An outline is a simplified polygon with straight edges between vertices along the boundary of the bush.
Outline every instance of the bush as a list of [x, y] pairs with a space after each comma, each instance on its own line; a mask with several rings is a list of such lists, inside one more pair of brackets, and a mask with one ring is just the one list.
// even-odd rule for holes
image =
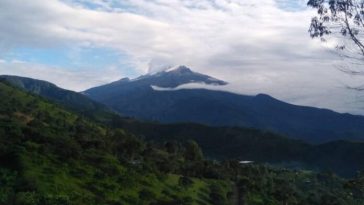
[[182, 176], [180, 177], [178, 182], [179, 186], [186, 187], [191, 186], [193, 184], [193, 180], [191, 178], [184, 176]]
[[71, 202], [68, 196], [66, 195], [46, 195], [48, 196], [43, 196], [40, 201], [40, 204], [38, 205], [71, 205]]
[[39, 199], [35, 192], [20, 192], [16, 194], [16, 196], [15, 205], [39, 205]]
[[150, 201], [155, 199], [156, 197], [156, 195], [152, 192], [151, 191], [146, 189], [142, 189], [139, 193], [139, 198], [145, 201]]
[[216, 184], [212, 184], [210, 187], [210, 192], [209, 196], [212, 204], [215, 205], [225, 205], [226, 203], [226, 197], [221, 193], [223, 193], [223, 189], [218, 185]]

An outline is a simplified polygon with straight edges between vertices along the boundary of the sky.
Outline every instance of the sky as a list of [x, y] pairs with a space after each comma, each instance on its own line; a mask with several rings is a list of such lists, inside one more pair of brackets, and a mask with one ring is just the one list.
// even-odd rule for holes
[[294, 104], [328, 108], [340, 112], [348, 112], [356, 114], [364, 114], [364, 93], [348, 90], [346, 86], [359, 86], [364, 79], [358, 76], [348, 76], [337, 68], [347, 64], [331, 50], [334, 45], [310, 38], [308, 31], [311, 18], [316, 12], [306, 7], [305, 0], [135, 0], [34, 0], [30, 1], [14, 0], [0, 0], [0, 74], [25, 76], [50, 81], [63, 88], [78, 91], [117, 80], [124, 77], [134, 78], [144, 74], [158, 72], [170, 66], [185, 65], [198, 72], [204, 73], [229, 82], [223, 89], [233, 92], [252, 95], [260, 93], [267, 93], [277, 98]]

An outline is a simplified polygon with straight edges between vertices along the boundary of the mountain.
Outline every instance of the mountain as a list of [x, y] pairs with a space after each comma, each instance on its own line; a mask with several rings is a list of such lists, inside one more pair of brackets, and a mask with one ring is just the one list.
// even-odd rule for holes
[[106, 120], [115, 113], [113, 110], [102, 104], [95, 101], [84, 95], [77, 92], [72, 91], [60, 88], [50, 82], [29, 78], [16, 76], [2, 75], [0, 77], [0, 81], [7, 82], [13, 85], [26, 91], [43, 97], [47, 99], [57, 103], [74, 111], [80, 114], [95, 118], [101, 121]]
[[[109, 126], [126, 130], [149, 141], [155, 141], [163, 143], [169, 141], [185, 142], [189, 140], [194, 140], [199, 144], [207, 157], [220, 160], [231, 159], [249, 160], [261, 163], [280, 164], [302, 168], [322, 170], [331, 170], [343, 176], [353, 176], [357, 170], [364, 169], [361, 157], [363, 155], [364, 143], [357, 143], [345, 141], [336, 141], [331, 143], [314, 146], [299, 140], [289, 139], [273, 133], [254, 129], [239, 127], [212, 127], [191, 123], [169, 124], [163, 124], [148, 122], [144, 122], [128, 118], [122, 117], [116, 114], [108, 112], [108, 110], [90, 109], [85, 113], [85, 108], [79, 105], [79, 101], [75, 100], [68, 100], [67, 95], [73, 95], [77, 98], [87, 98], [85, 95], [61, 89], [48, 82], [32, 79], [12, 76], [5, 78], [3, 75], [0, 80], [17, 87], [19, 89], [39, 95], [72, 111], [91, 118]], [[100, 121], [100, 112], [104, 119]], [[48, 92], [54, 92], [51, 96]], [[105, 107], [96, 103], [97, 106]]]
[[105, 85], [89, 89], [82, 93], [97, 101], [109, 106], [123, 115], [145, 120], [162, 122], [163, 123], [192, 122], [215, 126], [235, 126], [256, 128], [275, 132], [280, 134], [314, 143], [320, 143], [338, 139], [355, 140], [364, 140], [364, 117], [347, 114], [341, 114], [325, 109], [293, 105], [278, 100], [268, 95], [262, 94], [251, 96], [236, 94], [228, 92], [203, 89], [172, 89], [191, 82], [225, 86], [226, 82], [195, 72], [185, 66], [181, 66], [176, 68], [154, 74], [145, 75], [132, 80], [124, 79]]
[[189, 83], [202, 83], [210, 85], [225, 85], [228, 83], [221, 80], [216, 79], [209, 76], [194, 72], [190, 69], [185, 66], [181, 66], [174, 68], [151, 75], [151, 74], [144, 75], [132, 80], [128, 78], [124, 78], [112, 83], [98, 87], [93, 88], [83, 92], [93, 98], [99, 99], [101, 101], [112, 101], [109, 97], [127, 94], [130, 92], [141, 92], [152, 89], [151, 85], [152, 86], [156, 86], [164, 88], [176, 88], [177, 86]]
[[[192, 141], [183, 142], [167, 141], [162, 143], [146, 142], [125, 130], [110, 128], [69, 111], [61, 106], [13, 86], [7, 82], [0, 82], [0, 205], [15, 205], [81, 205], [85, 204], [96, 205], [123, 204], [127, 205], [144, 204], [154, 205], [193, 204], [218, 205], [239, 204], [235, 201], [243, 201], [248, 204], [286, 204], [292, 202], [299, 204], [329, 204], [333, 201], [339, 201], [345, 204], [363, 204], [364, 200], [363, 195], [358, 191], [362, 178], [344, 179], [330, 173], [319, 173], [304, 171], [283, 169], [257, 164], [240, 165], [237, 160], [213, 161], [204, 159], [198, 145]], [[168, 132], [166, 136], [157, 135], [167, 139]]]
[[[316, 146], [297, 140], [286, 138], [273, 133], [259, 130], [239, 127], [212, 127], [191, 123], [169, 124], [163, 124], [148, 122], [144, 122], [128, 118], [122, 117], [116, 114], [104, 110], [92, 109], [85, 110], [85, 108], [79, 105], [80, 102], [76, 100], [68, 100], [67, 96], [72, 95], [79, 99], [87, 98], [85, 95], [61, 89], [48, 82], [32, 79], [12, 76], [5, 78], [3, 75], [0, 80], [27, 92], [31, 92], [58, 104], [74, 112], [88, 117], [104, 124], [116, 128], [121, 128], [129, 132], [142, 137], [149, 141], [156, 141], [162, 143], [169, 141], [186, 142], [189, 140], [194, 140], [199, 144], [207, 157], [220, 160], [231, 159], [249, 160], [261, 163], [280, 164], [302, 168], [321, 170], [331, 170], [343, 176], [353, 176], [357, 170], [364, 169], [361, 157], [364, 155], [364, 143], [358, 143], [343, 141], [336, 141], [329, 144], [324, 144]], [[102, 115], [104, 120], [100, 120], [100, 112]], [[97, 106], [105, 107], [96, 103]], [[51, 96], [48, 92], [53, 92]]]

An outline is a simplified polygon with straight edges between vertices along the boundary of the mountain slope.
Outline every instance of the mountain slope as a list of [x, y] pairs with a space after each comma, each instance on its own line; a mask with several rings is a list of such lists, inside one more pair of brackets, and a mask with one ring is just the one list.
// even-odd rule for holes
[[[0, 81], [0, 205], [72, 205], [147, 204], [195, 204], [199, 202], [210, 205], [214, 204], [210, 195], [215, 192], [209, 187], [215, 187], [220, 191], [216, 194], [222, 202], [227, 203], [230, 186], [228, 179], [206, 178], [206, 174], [199, 172], [194, 164], [207, 164], [211, 167], [210, 162], [203, 161], [202, 156], [195, 159], [186, 158], [184, 152], [192, 145], [194, 149], [188, 154], [201, 153], [196, 144], [177, 144], [181, 148], [173, 153], [168, 152], [161, 146], [148, 144], [131, 134], [119, 129], [109, 129], [104, 126], [88, 120], [44, 99], [18, 89]], [[202, 170], [213, 170], [205, 166]], [[186, 173], [181, 176], [182, 170]]]
[[114, 111], [106, 106], [93, 100], [82, 94], [72, 91], [63, 89], [58, 87], [50, 82], [44, 81], [23, 77], [16, 76], [0, 75], [0, 81], [4, 81], [9, 83], [28, 92], [41, 96], [45, 98], [72, 110], [80, 114], [84, 115], [100, 120], [100, 121], [107, 120], [113, 115]]
[[87, 95], [100, 101], [109, 101], [113, 99], [111, 98], [117, 96], [122, 97], [130, 93], [139, 92], [144, 92], [150, 90], [152, 85], [155, 86], [173, 88], [177, 87], [177, 86], [189, 83], [202, 83], [212, 85], [226, 85], [227, 83], [221, 80], [216, 79], [209, 76], [194, 72], [185, 66], [181, 66], [174, 69], [167, 71], [163, 71], [152, 75], [150, 74], [144, 75], [132, 80], [128, 78], [124, 78], [118, 81], [113, 82], [109, 84], [89, 89], [83, 93]]
[[[106, 85], [94, 88], [84, 91], [85, 94], [95, 100], [111, 107], [123, 115], [145, 120], [156, 121], [165, 123], [186, 122], [193, 122], [216, 126], [237, 126], [258, 128], [275, 132], [280, 134], [315, 143], [320, 143], [338, 139], [357, 140], [364, 140], [364, 117], [347, 114], [340, 114], [329, 110], [316, 108], [292, 105], [278, 100], [263, 94], [252, 96], [241, 95], [227, 92], [202, 89], [182, 89], [163, 91], [153, 89], [152, 86], [157, 86], [167, 88], [172, 88], [190, 82], [198, 82], [207, 84], [222, 85], [226, 83], [207, 76], [201, 79], [196, 79], [203, 74], [195, 73], [185, 67], [181, 67], [174, 70], [165, 71], [152, 75], [143, 76], [134, 80], [125, 79]], [[209, 82], [208, 79], [214, 79], [214, 82]]]

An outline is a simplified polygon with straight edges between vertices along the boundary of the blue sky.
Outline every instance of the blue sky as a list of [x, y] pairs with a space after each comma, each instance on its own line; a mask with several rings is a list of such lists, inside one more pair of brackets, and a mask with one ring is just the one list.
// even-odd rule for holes
[[2, 59], [9, 62], [15, 59], [18, 61], [30, 63], [35, 64], [40, 64], [48, 66], [53, 66], [60, 67], [71, 70], [89, 69], [92, 70], [102, 69], [106, 67], [114, 66], [118, 67], [123, 70], [125, 75], [133, 77], [137, 76], [139, 73], [135, 72], [131, 65], [128, 65], [129, 60], [128, 57], [120, 52], [110, 48], [97, 47], [93, 48], [75, 47], [77, 48], [68, 47], [46, 48], [19, 47], [11, 50], [11, 52], [6, 52]]
[[307, 9], [306, 7], [307, 3], [305, 0], [276, 0], [278, 7], [284, 10], [298, 12], [302, 10]]
[[343, 61], [331, 52], [332, 44], [310, 39], [307, 32], [311, 17], [316, 13], [306, 7], [304, 0], [262, 0], [258, 1], [244, 0], [69, 0], [46, 1], [42, 0], [25, 1], [17, 0], [1, 0], [0, 5], [0, 74], [8, 74], [26, 76], [50, 81], [62, 87], [78, 91], [126, 77], [133, 78], [148, 72], [158, 72], [167, 66], [186, 65], [195, 70], [231, 82], [226, 89], [230, 91], [245, 94], [267, 93], [277, 98], [293, 103], [334, 109], [341, 112], [364, 113], [359, 102], [361, 95], [344, 89], [345, 85], [359, 85], [363, 79], [343, 75], [336, 67]]

